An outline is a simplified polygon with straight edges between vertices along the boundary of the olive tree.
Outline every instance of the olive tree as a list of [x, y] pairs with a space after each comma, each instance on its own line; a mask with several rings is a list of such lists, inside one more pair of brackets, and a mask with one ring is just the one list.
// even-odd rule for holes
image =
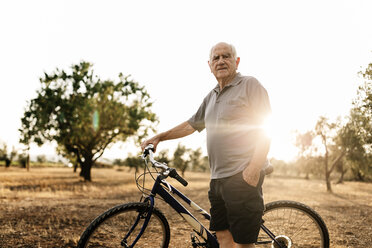
[[8, 168], [11, 164], [14, 158], [16, 158], [18, 151], [13, 147], [10, 153], [8, 153], [8, 148], [6, 143], [2, 143], [1, 145], [0, 143], [0, 161], [5, 161], [5, 167], [7, 167]]
[[30, 101], [24, 113], [20, 130], [21, 134], [20, 142], [27, 145], [33, 142], [40, 145], [54, 140], [58, 145], [57, 153], [69, 158], [74, 158], [81, 167], [81, 175], [86, 181], [91, 181], [91, 169], [95, 162], [112, 143], [119, 141], [124, 141], [129, 137], [137, 135], [139, 139], [146, 134], [150, 123], [156, 121], [155, 114], [150, 111], [151, 104], [149, 95], [144, 88], [137, 83], [120, 73], [116, 82], [112, 80], [102, 80], [94, 74], [91, 63], [82, 61], [78, 64], [72, 65], [69, 71], [57, 69], [49, 74], [45, 73], [40, 79], [41, 87], [37, 92], [37, 96]]
[[340, 141], [347, 151], [347, 155], [346, 157], [355, 179], [363, 181], [372, 179], [372, 62], [361, 74], [366, 81], [358, 88], [356, 97], [353, 101], [353, 105], [349, 115], [347, 124], [344, 126], [339, 135]]
[[320, 137], [323, 147], [324, 151], [324, 155], [322, 157], [324, 168], [325, 179], [327, 191], [332, 192], [331, 181], [331, 174], [339, 163], [346, 153], [344, 147], [338, 146], [337, 141], [337, 134], [340, 129], [340, 122], [339, 120], [335, 122], [331, 122], [325, 117], [321, 116], [318, 120], [315, 127], [315, 131], [316, 135]]
[[184, 158], [188, 156], [189, 149], [179, 143], [177, 147], [174, 152], [173, 156], [172, 165], [173, 166], [181, 171], [182, 176], [184, 176], [186, 170], [190, 164], [190, 160], [188, 158]]

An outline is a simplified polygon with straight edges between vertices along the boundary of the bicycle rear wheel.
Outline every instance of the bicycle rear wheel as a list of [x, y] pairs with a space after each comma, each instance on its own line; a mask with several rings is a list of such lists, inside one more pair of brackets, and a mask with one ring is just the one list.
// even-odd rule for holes
[[[264, 220], [264, 226], [273, 233], [276, 238], [284, 247], [299, 248], [329, 248], [329, 235], [327, 227], [321, 217], [312, 209], [304, 204], [292, 201], [277, 201], [266, 204], [263, 218]], [[271, 240], [266, 232], [261, 228], [258, 239], [259, 247], [275, 248], [280, 247]]]
[[[148, 204], [140, 202], [135, 203], [129, 203], [117, 206], [112, 208], [96, 218], [83, 233], [78, 243], [78, 247], [130, 247], [130, 246], [136, 238], [142, 227], [145, 219], [148, 213]], [[158, 209], [154, 208], [149, 222], [144, 232], [134, 247], [168, 247], [170, 239], [170, 234], [169, 225], [165, 217]], [[134, 230], [130, 231], [134, 225], [135, 226]], [[135, 224], [137, 220], [139, 221], [136, 226]]]

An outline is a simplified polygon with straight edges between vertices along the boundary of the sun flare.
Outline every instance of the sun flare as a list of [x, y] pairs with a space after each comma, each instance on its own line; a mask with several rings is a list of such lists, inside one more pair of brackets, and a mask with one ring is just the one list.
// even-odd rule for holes
[[281, 120], [278, 116], [270, 115], [265, 120], [263, 126], [265, 133], [271, 140], [271, 145], [269, 155], [269, 157], [274, 157], [274, 158], [288, 161], [292, 159], [296, 156], [297, 152], [296, 148], [292, 145], [293, 141], [292, 142], [293, 137], [291, 128], [286, 122]]

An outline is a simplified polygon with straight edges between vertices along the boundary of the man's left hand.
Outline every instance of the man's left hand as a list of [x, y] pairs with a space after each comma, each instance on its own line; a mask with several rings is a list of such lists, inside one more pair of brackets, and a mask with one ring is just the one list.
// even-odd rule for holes
[[258, 184], [260, 177], [260, 170], [258, 170], [249, 166], [243, 171], [243, 179], [250, 185], [254, 187], [256, 187]]

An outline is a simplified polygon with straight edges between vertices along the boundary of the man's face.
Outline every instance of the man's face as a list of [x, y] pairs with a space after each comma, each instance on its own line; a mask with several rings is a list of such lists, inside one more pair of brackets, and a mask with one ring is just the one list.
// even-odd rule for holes
[[208, 61], [212, 73], [213, 73], [217, 80], [223, 79], [227, 79], [233, 77], [236, 73], [239, 64], [240, 58], [234, 59], [231, 48], [229, 45], [225, 44], [218, 44], [213, 48], [211, 56], [209, 63]]

